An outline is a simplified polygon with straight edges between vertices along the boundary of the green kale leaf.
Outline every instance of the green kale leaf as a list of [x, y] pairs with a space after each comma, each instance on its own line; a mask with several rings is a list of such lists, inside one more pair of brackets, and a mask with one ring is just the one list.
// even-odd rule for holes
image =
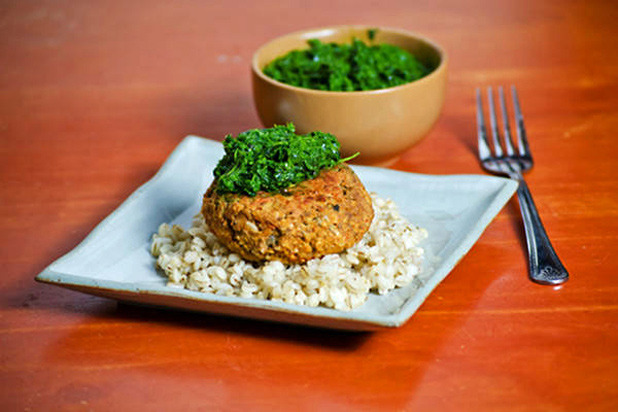
[[227, 135], [223, 142], [225, 153], [214, 169], [214, 175], [217, 180], [217, 193], [237, 193], [255, 197], [257, 191], [278, 192], [300, 182], [314, 178], [322, 171], [354, 157], [340, 159], [340, 144], [334, 135], [317, 131], [302, 135], [297, 135], [293, 123], [285, 126], [279, 125], [265, 129], [254, 129], [243, 132], [237, 136]]
[[317, 39], [308, 40], [309, 49], [294, 50], [270, 62], [263, 70], [264, 74], [280, 82], [299, 87], [318, 90], [333, 91], [363, 91], [380, 89], [402, 85], [418, 79], [428, 74], [430, 70], [417, 60], [414, 55], [396, 46], [388, 44], [381, 44], [369, 45], [358, 39], [353, 39], [351, 44], [323, 43]]

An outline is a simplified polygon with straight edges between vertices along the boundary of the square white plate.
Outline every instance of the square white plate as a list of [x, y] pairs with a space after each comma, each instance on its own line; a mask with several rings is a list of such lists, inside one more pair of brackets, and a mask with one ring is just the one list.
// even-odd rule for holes
[[116, 210], [96, 227], [76, 248], [47, 267], [35, 280], [92, 294], [130, 302], [212, 313], [341, 329], [366, 330], [400, 326], [408, 320], [431, 292], [446, 276], [477, 240], [485, 228], [515, 192], [517, 183], [509, 179], [480, 175], [428, 176], [371, 167], [352, 166], [368, 190], [395, 201], [403, 215], [412, 223], [427, 229], [429, 236], [422, 245], [427, 252], [422, 274], [409, 285], [383, 296], [371, 295], [363, 306], [349, 313], [321, 307], [313, 308], [271, 301], [220, 296], [166, 286], [166, 277], [155, 270], [155, 260], [149, 253], [151, 236], [162, 222], [176, 223], [188, 227], [193, 216], [200, 210], [202, 195], [212, 180], [212, 170], [224, 153], [221, 143], [190, 135], [177, 147], [156, 175], [136, 191]]

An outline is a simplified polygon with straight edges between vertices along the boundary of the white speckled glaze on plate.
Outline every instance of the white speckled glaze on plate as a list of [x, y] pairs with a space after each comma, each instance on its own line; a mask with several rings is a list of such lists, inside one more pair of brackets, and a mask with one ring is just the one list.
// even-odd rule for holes
[[321, 307], [315, 308], [262, 300], [220, 296], [166, 286], [166, 278], [155, 269], [155, 260], [149, 253], [151, 236], [162, 222], [178, 223], [188, 228], [194, 214], [199, 211], [203, 193], [212, 180], [212, 170], [224, 151], [219, 142], [189, 135], [177, 147], [156, 175], [136, 191], [115, 211], [98, 225], [79, 246], [53, 263], [37, 276], [36, 280], [92, 294], [129, 302], [251, 318], [349, 330], [371, 330], [387, 327], [398, 327], [407, 321], [432, 291], [446, 276], [477, 240], [485, 228], [515, 192], [517, 183], [509, 179], [480, 175], [427, 176], [372, 167], [352, 166], [368, 190], [395, 201], [401, 213], [414, 224], [426, 228], [430, 236], [422, 245], [426, 250], [426, 260], [422, 273], [409, 285], [383, 296], [371, 295], [363, 306], [353, 311], [345, 312]]

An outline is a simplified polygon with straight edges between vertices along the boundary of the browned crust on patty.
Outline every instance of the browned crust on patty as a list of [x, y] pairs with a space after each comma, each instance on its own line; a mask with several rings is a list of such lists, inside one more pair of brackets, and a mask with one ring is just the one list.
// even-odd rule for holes
[[202, 213], [210, 229], [230, 250], [250, 261], [278, 260], [284, 263], [302, 263], [314, 258], [343, 251], [358, 242], [369, 228], [373, 218], [373, 210], [370, 197], [354, 172], [345, 163], [322, 172], [316, 178], [303, 182], [288, 189], [285, 194], [260, 192], [254, 197], [228, 193], [216, 194], [216, 180], [204, 195]]

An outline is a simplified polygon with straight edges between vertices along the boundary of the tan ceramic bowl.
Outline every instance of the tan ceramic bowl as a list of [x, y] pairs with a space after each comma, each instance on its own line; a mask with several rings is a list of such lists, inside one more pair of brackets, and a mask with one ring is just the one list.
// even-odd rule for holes
[[265, 127], [293, 122], [298, 134], [318, 130], [335, 134], [341, 143], [343, 157], [360, 151], [360, 163], [375, 163], [385, 161], [394, 157], [419, 141], [428, 133], [438, 118], [443, 105], [446, 86], [448, 57], [445, 52], [433, 42], [415, 34], [398, 29], [378, 28], [374, 41], [378, 43], [390, 43], [413, 53], [420, 61], [433, 70], [430, 74], [416, 81], [392, 88], [368, 91], [342, 92], [319, 91], [287, 85], [272, 79], [263, 74], [262, 69], [274, 59], [294, 49], [307, 48], [307, 39], [317, 38], [325, 42], [350, 42], [354, 37], [367, 41], [367, 31], [372, 26], [340, 26], [298, 32], [279, 37], [262, 46], [253, 56], [252, 65], [253, 95], [258, 114]]

